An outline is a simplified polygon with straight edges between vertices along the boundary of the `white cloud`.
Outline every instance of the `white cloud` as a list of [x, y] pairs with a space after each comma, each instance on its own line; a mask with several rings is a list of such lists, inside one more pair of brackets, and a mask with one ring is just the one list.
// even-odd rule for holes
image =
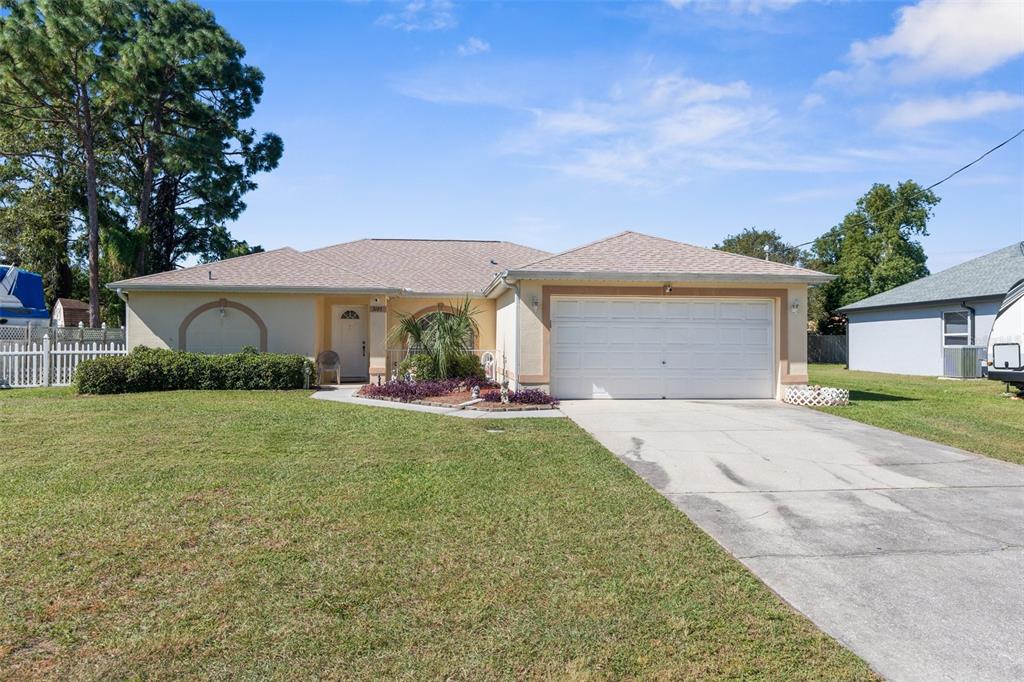
[[848, 57], [853, 67], [847, 71], [833, 71], [821, 79], [826, 83], [841, 84], [855, 80], [869, 80], [884, 76], [903, 82], [929, 78], [964, 78], [976, 76], [1024, 54], [1024, 3], [1014, 0], [923, 0], [917, 4], [899, 9], [896, 26], [890, 34], [851, 44]]
[[822, 106], [826, 101], [824, 97], [817, 93], [810, 93], [804, 97], [801, 103], [801, 109], [806, 110], [810, 110]]
[[467, 41], [457, 47], [457, 51], [460, 56], [465, 57], [472, 56], [485, 53], [490, 51], [491, 45], [486, 41], [476, 37], [470, 37]]
[[772, 124], [776, 112], [770, 107], [751, 101], [751, 88], [744, 82], [711, 83], [671, 73], [633, 78], [616, 83], [604, 97], [576, 100], [567, 105], [530, 109], [532, 124], [505, 139], [503, 150], [509, 153], [547, 158], [546, 165], [566, 174], [594, 180], [633, 184], [682, 181], [680, 169], [690, 165], [718, 167], [723, 164], [734, 166], [738, 159], [747, 159], [751, 150], [738, 146], [752, 133]]
[[962, 121], [980, 117], [991, 113], [1014, 110], [1024, 107], [1024, 96], [1003, 91], [981, 91], [953, 97], [907, 100], [889, 109], [883, 117], [881, 123], [884, 127], [905, 128], [921, 127], [932, 123]]
[[376, 21], [376, 25], [407, 31], [426, 31], [447, 30], [457, 25], [451, 0], [411, 0], [405, 4], [400, 11], [381, 15]]

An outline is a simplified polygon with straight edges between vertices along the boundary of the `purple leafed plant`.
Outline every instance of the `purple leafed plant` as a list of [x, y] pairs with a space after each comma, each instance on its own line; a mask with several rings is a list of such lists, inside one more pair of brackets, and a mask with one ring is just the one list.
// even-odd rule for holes
[[408, 402], [469, 390], [474, 386], [479, 386], [483, 388], [492, 388], [496, 385], [485, 380], [471, 379], [451, 379], [449, 380], [429, 380], [414, 382], [409, 382], [402, 380], [389, 382], [381, 385], [368, 385], [363, 388], [362, 395], [372, 398], [390, 398]]
[[[509, 391], [509, 403], [516, 404], [556, 405], [558, 400], [544, 391], [537, 389], [525, 389], [518, 391]], [[500, 391], [491, 391], [486, 393], [482, 393], [481, 396], [486, 402], [501, 402], [501, 396]]]

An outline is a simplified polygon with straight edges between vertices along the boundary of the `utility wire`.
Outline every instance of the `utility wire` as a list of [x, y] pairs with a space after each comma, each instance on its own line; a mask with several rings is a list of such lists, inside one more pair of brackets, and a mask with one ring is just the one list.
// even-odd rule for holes
[[[923, 194], [936, 187], [976, 164], [992, 153], [1024, 134], [1024, 127], [1013, 135], [986, 151], [978, 157], [954, 171], [940, 180], [919, 191], [919, 194]], [[877, 218], [898, 207], [898, 205], [894, 205], [878, 214]], [[800, 244], [793, 246], [797, 248], [813, 244], [817, 239]], [[917, 195], [911, 195], [912, 197]]]

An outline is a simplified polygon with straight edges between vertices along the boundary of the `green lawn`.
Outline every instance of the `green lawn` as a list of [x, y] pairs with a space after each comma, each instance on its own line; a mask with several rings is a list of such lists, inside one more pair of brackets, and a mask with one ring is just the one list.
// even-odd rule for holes
[[0, 391], [0, 430], [5, 450], [0, 464], [0, 677], [131, 678], [571, 678], [649, 678], [872, 679], [866, 665], [789, 608], [632, 472], [567, 420], [467, 420], [309, 400], [306, 393], [191, 392], [79, 398], [66, 391]]
[[1012, 462], [1024, 465], [1024, 402], [1003, 397], [1003, 384], [987, 380], [953, 381], [927, 377], [896, 375], [845, 370], [839, 365], [810, 365], [810, 381], [816, 384], [851, 389], [851, 406], [819, 409], [863, 422]]

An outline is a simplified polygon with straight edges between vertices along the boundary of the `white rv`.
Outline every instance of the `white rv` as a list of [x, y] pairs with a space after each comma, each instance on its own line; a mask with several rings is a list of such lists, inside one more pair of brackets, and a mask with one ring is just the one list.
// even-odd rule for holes
[[1009, 383], [1024, 393], [1024, 280], [1020, 280], [1009, 290], [1000, 307], [992, 327], [988, 343], [988, 379]]

